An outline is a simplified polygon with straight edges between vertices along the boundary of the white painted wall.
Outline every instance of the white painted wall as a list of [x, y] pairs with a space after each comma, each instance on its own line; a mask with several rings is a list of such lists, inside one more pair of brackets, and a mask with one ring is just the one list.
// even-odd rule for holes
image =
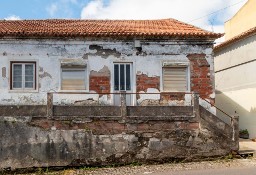
[[[251, 36], [228, 47], [222, 50], [217, 52], [215, 58], [215, 71], [220, 71], [215, 74], [216, 94], [216, 105], [223, 109], [226, 113], [233, 115], [240, 115], [240, 129], [248, 129], [251, 138], [256, 138], [256, 73], [256, 36]], [[225, 70], [222, 70], [239, 64], [243, 64], [239, 66]], [[222, 113], [218, 112], [217, 115], [223, 117]], [[245, 63], [249, 61], [249, 63], [245, 64], [242, 63]]]
[[[143, 54], [139, 56], [135, 55], [137, 51], [134, 47], [134, 42], [110, 41], [94, 41], [72, 40], [63, 41], [57, 40], [6, 40], [2, 39], [0, 42], [0, 70], [2, 70], [6, 69], [6, 77], [0, 72], [0, 104], [5, 105], [12, 105], [16, 104], [20, 105], [25, 104], [46, 104], [46, 92], [60, 92], [60, 76], [61, 72], [60, 65], [61, 60], [69, 58], [76, 59], [84, 59], [87, 61], [88, 75], [90, 71], [100, 71], [105, 65], [113, 73], [113, 62], [132, 62], [133, 66], [134, 74], [145, 74], [151, 77], [156, 76], [162, 76], [162, 62], [164, 61], [189, 63], [187, 56], [189, 54], [206, 54], [212, 69], [213, 68], [211, 51], [212, 53], [211, 45], [193, 45], [181, 41], [165, 42], [161, 42], [141, 41]], [[36, 91], [21, 92], [10, 90], [10, 61], [32, 61], [32, 60], [37, 62], [37, 69], [38, 87]], [[107, 104], [113, 103], [113, 99], [104, 96], [100, 97], [96, 94], [92, 95], [56, 95], [54, 97], [54, 103], [65, 104], [87, 99], [92, 98], [95, 100], [99, 100]], [[96, 50], [90, 50], [89, 47], [91, 44], [101, 46], [105, 49], [110, 49], [122, 54], [118, 57], [113, 54], [102, 53], [103, 55], [98, 55]], [[186, 100], [185, 104], [189, 105], [191, 101], [190, 97], [186, 96]], [[157, 99], [160, 97], [156, 95], [152, 97], [147, 97], [150, 99]], [[149, 89], [148, 92], [159, 91], [155, 89]], [[136, 83], [134, 85], [133, 91], [135, 92]], [[134, 75], [133, 80], [136, 80]], [[144, 96], [141, 98], [148, 98]]]

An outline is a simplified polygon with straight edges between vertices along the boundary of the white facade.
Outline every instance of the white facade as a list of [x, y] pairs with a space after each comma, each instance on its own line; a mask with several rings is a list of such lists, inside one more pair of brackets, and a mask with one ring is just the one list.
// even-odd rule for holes
[[[234, 43], [215, 52], [215, 70], [216, 100], [216, 105], [223, 109], [226, 113], [233, 115], [237, 115], [240, 117], [239, 120], [240, 129], [248, 129], [251, 138], [256, 138], [256, 126], [255, 128], [256, 120], [256, 56], [256, 35], [252, 35], [244, 39]], [[217, 116], [224, 116], [220, 111]]]
[[[94, 92], [89, 89], [89, 76], [95, 74], [110, 74], [110, 92], [115, 92], [114, 87], [113, 73], [114, 69], [114, 63], [131, 63], [132, 67], [131, 82], [131, 92], [136, 92], [136, 75], [144, 74], [150, 77], [160, 77], [160, 82], [159, 89], [152, 88], [148, 88], [146, 92], [158, 92], [163, 90], [162, 77], [162, 68], [164, 63], [179, 63], [187, 65], [189, 70], [190, 63], [187, 54], [204, 54], [210, 65], [211, 72], [213, 72], [212, 45], [192, 45], [192, 42], [177, 41], [169, 42], [163, 41], [159, 42], [145, 41], [140, 41], [142, 51], [138, 53], [133, 41], [103, 41], [65, 40], [57, 40], [51, 39], [47, 40], [39, 39], [41, 40], [31, 39], [22, 40], [16, 39], [2, 39], [0, 42], [0, 70], [0, 105], [46, 104], [46, 100], [47, 92]], [[77, 60], [77, 62], [84, 62], [86, 69], [86, 90], [73, 91], [71, 90], [66, 91], [61, 89], [61, 63], [69, 59], [72, 61]], [[11, 89], [11, 62], [19, 62], [17, 61], [28, 62], [36, 62], [36, 68], [35, 74], [36, 82], [36, 88], [33, 90], [19, 90]], [[74, 104], [81, 101], [91, 99], [103, 104], [113, 104], [114, 99], [112, 95], [86, 94], [54, 94], [54, 104]], [[136, 99], [136, 95], [131, 95], [132, 104], [135, 105], [144, 99], [160, 99], [160, 95], [154, 94], [152, 95], [140, 95], [140, 99]], [[191, 94], [186, 94], [182, 105], [191, 105]], [[190, 73], [188, 70], [188, 84], [189, 88], [187, 92], [190, 92]]]

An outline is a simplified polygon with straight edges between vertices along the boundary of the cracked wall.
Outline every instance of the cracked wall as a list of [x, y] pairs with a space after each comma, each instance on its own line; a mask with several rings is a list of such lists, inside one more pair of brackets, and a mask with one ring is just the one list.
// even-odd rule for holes
[[[46, 103], [46, 92], [62, 92], [60, 87], [61, 83], [61, 65], [63, 60], [81, 60], [86, 63], [86, 67], [88, 76], [86, 82], [88, 86], [86, 92], [91, 92], [97, 94], [54, 94], [54, 104], [113, 104], [113, 96], [96, 93], [107, 93], [115, 92], [113, 88], [113, 62], [121, 63], [123, 62], [132, 64], [132, 92], [162, 92], [163, 87], [162, 82], [162, 68], [163, 62], [168, 62], [173, 63], [178, 62], [190, 64], [191, 71], [196, 71], [198, 68], [202, 72], [209, 74], [210, 78], [206, 77], [204, 82], [197, 82], [192, 76], [191, 81], [191, 90], [196, 92], [196, 85], [201, 86], [205, 85], [209, 88], [208, 83], [212, 83], [214, 77], [211, 45], [196, 44], [192, 42], [176, 41], [141, 41], [141, 51], [134, 47], [134, 41], [93, 41], [71, 40], [62, 41], [58, 40], [0, 40], [1, 47], [0, 50], [0, 64], [2, 69], [0, 79], [0, 104], [36, 104], [40, 105]], [[37, 67], [37, 90], [25, 92], [10, 90], [10, 61], [36, 61]], [[182, 95], [178, 97], [171, 96], [167, 97], [162, 95], [141, 94], [132, 96], [133, 104], [136, 105], [155, 104], [161, 101], [161, 105], [191, 105], [191, 96], [187, 94]], [[203, 96], [211, 101], [214, 101], [213, 95], [215, 90], [203, 91], [201, 87], [201, 92]], [[194, 64], [201, 65], [195, 68]], [[146, 77], [148, 80], [141, 80]], [[204, 54], [204, 58], [200, 57]]]
[[[145, 163], [154, 161], [157, 162], [163, 162], [171, 160], [192, 160], [220, 156], [222, 157], [228, 155], [233, 150], [238, 150], [238, 140], [234, 141], [231, 140], [231, 127], [221, 121], [216, 117], [210, 115], [205, 111], [201, 123], [193, 121], [193, 117], [185, 116], [172, 120], [167, 117], [152, 116], [148, 118], [144, 118], [136, 119], [132, 117], [125, 121], [120, 122], [120, 117], [116, 117], [84, 118], [75, 117], [62, 119], [57, 117], [53, 119], [48, 119], [45, 117], [12, 117], [2, 116], [0, 120], [0, 135], [2, 139], [0, 141], [0, 169], [9, 168], [13, 170], [17, 168], [45, 167], [58, 166], [93, 166], [119, 164], [128, 164], [134, 162], [138, 162]], [[212, 127], [216, 125], [220, 128]]]

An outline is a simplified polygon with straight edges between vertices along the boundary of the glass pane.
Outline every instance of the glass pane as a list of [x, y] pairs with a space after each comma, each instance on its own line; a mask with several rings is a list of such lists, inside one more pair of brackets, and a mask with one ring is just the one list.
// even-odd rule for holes
[[33, 88], [33, 82], [25, 82], [25, 88]]
[[14, 64], [13, 67], [13, 88], [22, 88], [22, 65], [20, 64]]
[[127, 64], [126, 67], [126, 90], [131, 90], [131, 86], [130, 73], [130, 64]]
[[114, 66], [114, 90], [119, 90], [119, 66], [120, 65], [116, 64]]
[[25, 81], [33, 81], [33, 76], [25, 76]]
[[125, 75], [124, 68], [124, 64], [120, 64], [120, 90], [125, 90]]
[[13, 88], [22, 88], [22, 82], [13, 82]]
[[17, 65], [15, 64], [13, 67], [14, 71], [13, 69], [13, 75], [22, 75], [22, 65], [21, 64]]
[[25, 64], [25, 88], [33, 88], [34, 84], [34, 64]]
[[33, 75], [34, 73], [34, 67], [33, 69], [34, 65], [30, 64], [32, 65], [25, 65], [25, 75]]
[[62, 70], [62, 89], [65, 90], [85, 90], [86, 88], [85, 80], [86, 74], [85, 70]]
[[17, 81], [16, 82], [20, 81], [21, 83], [22, 79], [22, 76], [20, 75], [16, 75], [13, 77], [13, 81]]

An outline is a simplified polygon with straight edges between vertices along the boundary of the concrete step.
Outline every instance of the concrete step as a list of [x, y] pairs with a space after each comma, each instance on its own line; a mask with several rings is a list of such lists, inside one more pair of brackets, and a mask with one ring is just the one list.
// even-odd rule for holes
[[255, 157], [256, 155], [256, 150], [239, 150], [238, 153], [240, 156], [245, 158], [250, 157]]

